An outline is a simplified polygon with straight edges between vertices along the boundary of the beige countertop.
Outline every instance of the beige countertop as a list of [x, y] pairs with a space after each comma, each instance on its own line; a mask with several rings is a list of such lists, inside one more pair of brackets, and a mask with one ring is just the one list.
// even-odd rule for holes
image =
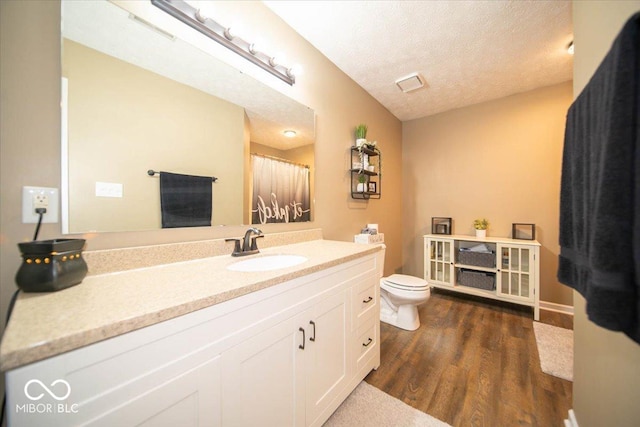
[[[244, 257], [218, 256], [151, 267], [85, 277], [81, 284], [57, 292], [47, 293], [20, 293], [18, 297], [0, 347], [0, 370], [5, 371], [173, 318], [336, 265], [379, 251], [382, 246], [323, 240], [315, 240], [305, 242], [263, 249], [260, 254]], [[245, 259], [273, 254], [291, 254], [305, 256], [308, 260], [296, 266], [264, 272], [236, 272], [225, 269], [228, 265]]]

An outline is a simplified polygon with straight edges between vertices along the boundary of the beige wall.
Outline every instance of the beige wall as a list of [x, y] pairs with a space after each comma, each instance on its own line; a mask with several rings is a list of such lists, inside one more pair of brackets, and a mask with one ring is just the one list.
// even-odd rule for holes
[[473, 219], [486, 216], [490, 223], [488, 236], [510, 237], [512, 223], [536, 223], [536, 240], [541, 242], [541, 300], [566, 305], [572, 305], [572, 292], [556, 280], [558, 244], [559, 190], [563, 136], [566, 111], [572, 100], [571, 82], [552, 86], [403, 123], [403, 192], [405, 204], [403, 212], [404, 256], [405, 273], [423, 276], [423, 235], [431, 232], [431, 217], [453, 217], [453, 234], [473, 234]]
[[[241, 9], [243, 24], [268, 38], [277, 41], [288, 57], [300, 63], [304, 70], [294, 87], [281, 89], [315, 111], [317, 117], [315, 159], [316, 174], [314, 222], [297, 224], [267, 224], [262, 228], [266, 233], [322, 227], [325, 238], [349, 241], [367, 223], [378, 222], [387, 240], [385, 269], [387, 273], [401, 270], [401, 123], [369, 95], [259, 2], [227, 2], [226, 6]], [[21, 1], [1, 0], [0, 5], [0, 86], [2, 94], [0, 109], [0, 234], [0, 321], [3, 326], [9, 299], [15, 289], [14, 278], [20, 261], [17, 243], [31, 239], [34, 229], [34, 224], [22, 224], [20, 209], [22, 185], [60, 187], [60, 5], [58, 1], [44, 0]], [[349, 147], [354, 143], [353, 130], [357, 123], [369, 123], [370, 138], [377, 140], [384, 155], [385, 178], [383, 199], [368, 202], [351, 201], [349, 191]], [[88, 250], [238, 236], [244, 233], [245, 227], [214, 227], [134, 232], [86, 234]], [[39, 238], [46, 239], [60, 236], [60, 224], [44, 224]], [[265, 80], [280, 88], [284, 85], [271, 76], [258, 70]]]
[[[219, 179], [213, 186], [212, 225], [242, 225], [243, 159], [244, 108], [66, 39], [63, 48], [63, 76], [68, 79], [69, 213], [69, 229], [73, 232], [100, 231], [129, 231], [161, 229], [159, 182], [158, 176], [150, 177], [145, 172], [150, 169], [194, 175], [215, 176]], [[94, 194], [96, 181], [123, 184], [123, 198], [98, 197]]]
[[[574, 385], [573, 389], [574, 409], [580, 427], [621, 426], [637, 426], [640, 419], [640, 346], [621, 333], [612, 332], [595, 325], [585, 317], [585, 300], [576, 292], [574, 296], [575, 306], [574, 331]], [[609, 49], [614, 39], [630, 15], [640, 10], [640, 0], [628, 1], [574, 1], [573, 6], [574, 38], [576, 50], [574, 62], [574, 95], [578, 96]]]

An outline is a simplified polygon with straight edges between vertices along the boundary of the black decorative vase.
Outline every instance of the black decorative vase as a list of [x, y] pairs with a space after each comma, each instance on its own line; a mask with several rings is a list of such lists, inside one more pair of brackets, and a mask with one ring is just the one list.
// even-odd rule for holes
[[27, 242], [18, 244], [22, 255], [23, 261], [16, 275], [16, 282], [19, 288], [26, 292], [46, 292], [57, 291], [81, 283], [88, 271], [87, 265], [82, 256], [82, 250], [85, 243], [85, 239], [55, 239], [49, 240]]

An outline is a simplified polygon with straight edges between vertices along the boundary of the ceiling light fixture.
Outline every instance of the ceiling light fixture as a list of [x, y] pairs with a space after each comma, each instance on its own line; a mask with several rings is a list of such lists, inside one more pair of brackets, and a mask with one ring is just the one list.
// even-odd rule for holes
[[231, 50], [292, 86], [295, 82], [295, 76], [292, 69], [277, 62], [273, 56], [256, 50], [254, 45], [231, 33], [230, 28], [223, 26], [214, 20], [203, 15], [200, 10], [195, 8], [182, 0], [151, 0], [152, 4], [177, 19]]
[[572, 40], [567, 47], [567, 52], [571, 55], [575, 54], [574, 53], [574, 44]]
[[424, 85], [424, 80], [418, 73], [414, 73], [410, 75], [402, 78], [396, 81], [395, 83], [402, 91], [406, 93], [414, 91], [423, 87]]
[[286, 130], [282, 133], [287, 137], [292, 138], [296, 136], [296, 132], [292, 130]]

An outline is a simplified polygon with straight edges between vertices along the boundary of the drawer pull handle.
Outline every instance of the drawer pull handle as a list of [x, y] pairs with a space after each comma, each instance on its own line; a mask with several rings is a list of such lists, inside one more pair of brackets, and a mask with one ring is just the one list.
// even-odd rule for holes
[[374, 341], [370, 338], [368, 338], [368, 342], [366, 343], [361, 344], [365, 347], [367, 347]]
[[316, 332], [316, 325], [314, 321], [310, 321], [309, 323], [313, 326], [313, 336], [309, 338], [311, 342], [315, 342]]
[[361, 301], [366, 304], [367, 303], [371, 302], [374, 299], [370, 296], [369, 295], [368, 299]]
[[303, 344], [299, 345], [299, 349], [305, 350], [305, 340], [306, 342], [305, 332], [304, 328], [300, 327], [299, 330], [300, 331], [302, 332], [303, 340], [302, 338], [302, 343]]

